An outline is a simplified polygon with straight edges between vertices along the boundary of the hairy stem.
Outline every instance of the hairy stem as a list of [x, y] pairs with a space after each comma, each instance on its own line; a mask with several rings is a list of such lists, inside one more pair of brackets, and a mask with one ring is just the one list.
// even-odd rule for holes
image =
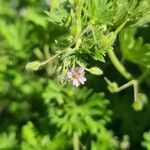
[[117, 92], [119, 92], [131, 86], [133, 86], [134, 94], [134, 101], [137, 101], [138, 97], [138, 81], [137, 80], [133, 80], [129, 82], [120, 87], [119, 87]]
[[56, 54], [45, 61], [41, 63], [41, 67], [42, 66], [48, 63], [59, 56], [61, 54], [59, 53]]
[[108, 53], [108, 55], [111, 61], [117, 70], [128, 80], [132, 79], [132, 75], [128, 72], [127, 71], [120, 61], [118, 59], [113, 50], [109, 50]]
[[[47, 45], [45, 45], [44, 49], [44, 53], [47, 60], [51, 58], [51, 56], [49, 52], [49, 46]], [[48, 63], [48, 65], [47, 63], [48, 67], [46, 67], [46, 70], [49, 76], [51, 73], [51, 69], [49, 69], [51, 65]]]
[[79, 145], [79, 137], [76, 131], [74, 131], [73, 136], [73, 149], [76, 150], [80, 150]]

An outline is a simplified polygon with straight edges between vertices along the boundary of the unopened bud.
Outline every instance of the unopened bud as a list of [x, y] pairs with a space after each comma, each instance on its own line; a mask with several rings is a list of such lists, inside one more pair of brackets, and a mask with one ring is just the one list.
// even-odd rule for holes
[[102, 75], [103, 73], [103, 72], [100, 68], [96, 67], [93, 67], [89, 69], [89, 72], [95, 75]]
[[36, 71], [40, 68], [41, 64], [39, 61], [34, 61], [29, 63], [24, 67], [28, 70]]
[[105, 77], [106, 78], [104, 78], [108, 85], [107, 87], [110, 92], [113, 93], [118, 92], [118, 88], [119, 88], [117, 83], [115, 82], [111, 82], [110, 80]]
[[107, 86], [109, 87], [107, 87], [110, 92], [114, 93], [118, 91], [118, 84], [116, 82], [112, 82], [112, 83]]
[[132, 105], [135, 110], [138, 111], [142, 110], [145, 103], [147, 102], [147, 98], [145, 94], [141, 93], [139, 93], [137, 98], [138, 99], [134, 101], [133, 105]]

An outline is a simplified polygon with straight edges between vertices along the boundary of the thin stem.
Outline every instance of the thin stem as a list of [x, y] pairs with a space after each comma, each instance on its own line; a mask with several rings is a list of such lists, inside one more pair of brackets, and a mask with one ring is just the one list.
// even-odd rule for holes
[[119, 87], [117, 92], [119, 92], [133, 85], [133, 80]]
[[98, 41], [97, 43], [97, 39], [95, 33], [94, 28], [92, 28], [92, 33], [95, 44], [97, 45]]
[[73, 44], [69, 44], [71, 45], [69, 46], [58, 53], [51, 57], [46, 60], [47, 61], [41, 62], [41, 66], [45, 65], [51, 61], [56, 58], [65, 51], [69, 49], [74, 43], [71, 43]]
[[[118, 59], [113, 50], [113, 49], [109, 50], [108, 51], [108, 55], [113, 64], [120, 73], [128, 80], [130, 80], [132, 77], [132, 75], [128, 72], [127, 71], [120, 61]], [[113, 33], [114, 34], [109, 34], [111, 35], [107, 38], [107, 42], [106, 43], [112, 42], [112, 41], [114, 38], [121, 30], [126, 24], [129, 20], [130, 19], [126, 19]]]
[[[62, 53], [64, 52], [62, 51], [49, 58], [45, 61], [41, 63], [41, 67], [42, 66], [48, 63], [57, 57]], [[65, 50], [69, 48], [77, 42], [79, 38], [80, 38], [84, 35], [87, 30], [87, 28], [88, 30], [90, 26], [88, 25], [86, 29], [78, 36], [76, 40], [74, 40], [74, 42], [67, 48]]]
[[131, 81], [126, 84], [125, 84], [122, 86], [118, 88], [118, 92], [119, 92], [133, 85], [134, 95], [134, 100], [135, 102], [138, 98], [138, 81], [137, 80], [133, 80]]
[[62, 52], [60, 53], [58, 53], [51, 57], [45, 61], [41, 63], [41, 67], [42, 66], [48, 63], [59, 56]]
[[82, 33], [77, 36], [74, 41], [72, 45], [76, 43], [77, 43], [78, 40], [85, 34], [88, 29], [91, 29], [89, 24], [82, 32]]
[[118, 71], [128, 80], [130, 80], [132, 77], [132, 75], [128, 72], [127, 71], [120, 61], [118, 59], [115, 54], [113, 50], [109, 50], [108, 53], [108, 55], [111, 61]]
[[134, 101], [137, 101], [138, 97], [139, 93], [138, 95], [138, 81], [137, 80], [133, 80], [134, 93]]
[[79, 145], [79, 137], [76, 131], [74, 131], [73, 136], [73, 149], [76, 150], [80, 150]]
[[91, 29], [91, 25], [88, 25], [82, 32], [80, 35], [81, 38], [87, 31], [87, 30]]
[[75, 39], [78, 39], [78, 37], [82, 30], [82, 26], [81, 17], [82, 8], [83, 4], [83, 0], [80, 0], [77, 6], [76, 7], [76, 13], [75, 11], [76, 15], [76, 21], [77, 27], [76, 25], [77, 29], [77, 33]]
[[[129, 82], [117, 88], [119, 89], [115, 92], [119, 92], [131, 86], [133, 86], [134, 94], [134, 100], [135, 102], [138, 98], [138, 81], [137, 80], [133, 80]], [[111, 83], [111, 82], [110, 81], [110, 83]]]
[[[46, 59], [50, 59], [51, 57], [50, 52], [49, 54], [49, 49], [48, 45], [45, 45], [44, 50], [44, 52]], [[50, 69], [51, 67], [50, 68], [51, 65], [49, 63], [47, 68], [46, 66], [46, 70], [49, 76], [50, 74], [51, 76], [52, 70]]]

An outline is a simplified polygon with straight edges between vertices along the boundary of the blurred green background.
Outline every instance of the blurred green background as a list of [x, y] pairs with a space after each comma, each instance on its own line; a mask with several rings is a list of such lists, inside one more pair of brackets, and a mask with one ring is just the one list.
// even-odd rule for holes
[[[114, 150], [119, 149], [124, 150], [128, 149], [135, 150], [150, 149], [150, 105], [149, 100], [142, 110], [138, 112], [134, 110], [132, 106], [133, 94], [132, 88], [129, 88], [119, 93], [113, 94], [107, 90], [107, 86], [102, 76], [95, 76], [86, 74], [87, 80], [85, 87], [77, 88], [69, 86], [61, 86], [57, 81], [53, 69], [54, 66], [47, 66], [35, 72], [25, 70], [25, 65], [29, 62], [36, 59], [46, 59], [46, 52], [50, 50], [49, 46], [54, 42], [55, 38], [63, 34], [63, 30], [47, 21], [44, 11], [49, 9], [49, 1], [41, 0], [0, 0], [0, 150], [69, 150], [73, 149], [75, 132], [77, 132], [80, 138], [80, 148], [83, 150]], [[138, 55], [135, 62], [131, 62], [136, 56], [128, 53], [129, 49], [124, 52], [123, 44], [128, 45], [127, 41], [123, 41], [122, 45], [122, 51], [117, 53], [118, 56], [123, 55], [128, 60], [125, 64], [129, 71], [136, 76], [142, 73], [143, 69], [138, 63], [144, 64], [150, 62], [149, 58], [145, 63]], [[143, 37], [143, 44], [147, 43], [147, 46], [143, 47], [150, 52], [150, 29], [148, 24], [147, 26], [134, 29], [134, 35], [129, 30], [128, 39]], [[102, 67], [105, 75], [111, 79], [117, 82], [122, 86], [126, 81], [115, 69], [106, 56], [106, 63]], [[149, 74], [144, 80], [141, 86], [142, 91], [150, 98], [150, 78]], [[117, 41], [114, 48], [119, 49]]]

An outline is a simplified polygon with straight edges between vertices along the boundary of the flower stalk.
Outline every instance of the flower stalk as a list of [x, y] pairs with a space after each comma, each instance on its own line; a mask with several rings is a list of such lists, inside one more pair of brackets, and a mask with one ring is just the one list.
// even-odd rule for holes
[[76, 131], [74, 131], [73, 136], [73, 150], [80, 150], [79, 143], [79, 137]]
[[122, 77], [123, 76], [128, 80], [132, 79], [132, 75], [128, 72], [127, 71], [126, 69], [118, 59], [113, 50], [112, 49], [108, 51], [108, 55], [111, 61], [115, 67], [120, 73], [121, 75], [122, 73]]

